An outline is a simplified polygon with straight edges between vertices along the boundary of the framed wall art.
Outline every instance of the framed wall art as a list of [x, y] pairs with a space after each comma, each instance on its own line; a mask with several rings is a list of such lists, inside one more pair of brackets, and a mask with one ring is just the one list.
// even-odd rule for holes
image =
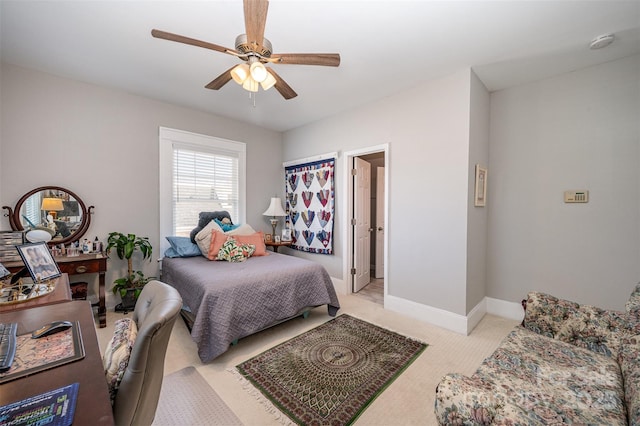
[[475, 190], [474, 205], [477, 207], [484, 207], [486, 204], [487, 182], [487, 169], [482, 167], [478, 164], [476, 164], [475, 169]]

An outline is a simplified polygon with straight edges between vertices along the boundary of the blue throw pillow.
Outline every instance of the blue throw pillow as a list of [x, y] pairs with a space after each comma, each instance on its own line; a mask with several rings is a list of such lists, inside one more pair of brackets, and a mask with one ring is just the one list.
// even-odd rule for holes
[[171, 237], [166, 237], [167, 241], [170, 243], [171, 247], [165, 251], [165, 257], [188, 257], [201, 256], [202, 254], [199, 248], [196, 244], [192, 243], [189, 237], [169, 236]]
[[222, 228], [223, 232], [227, 232], [235, 229], [240, 225], [236, 225], [229, 223], [224, 223], [220, 220], [218, 218], [214, 218], [215, 222]]

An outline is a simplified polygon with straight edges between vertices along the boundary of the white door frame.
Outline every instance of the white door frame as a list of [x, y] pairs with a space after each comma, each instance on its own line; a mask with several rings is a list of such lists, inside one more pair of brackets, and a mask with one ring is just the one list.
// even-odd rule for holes
[[384, 153], [385, 180], [384, 219], [384, 262], [385, 266], [384, 273], [384, 288], [385, 304], [388, 291], [388, 275], [389, 265], [388, 258], [389, 254], [388, 245], [388, 241], [390, 229], [388, 225], [389, 217], [389, 175], [390, 171], [389, 162], [389, 143], [343, 152], [342, 168], [343, 170], [343, 198], [345, 205], [344, 212], [341, 216], [342, 229], [342, 233], [345, 237], [343, 240], [343, 252], [345, 256], [343, 264], [343, 277], [345, 285], [345, 292], [351, 295], [353, 286], [353, 278], [350, 272], [353, 262], [353, 232], [350, 220], [353, 215], [353, 180], [351, 177], [351, 171], [354, 157], [380, 152]]

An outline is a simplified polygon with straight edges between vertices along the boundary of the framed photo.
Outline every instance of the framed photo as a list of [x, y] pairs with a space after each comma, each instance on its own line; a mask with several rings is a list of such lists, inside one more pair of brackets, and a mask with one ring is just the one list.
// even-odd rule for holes
[[272, 242], [272, 235], [270, 234], [264, 234], [264, 238], [265, 242]]
[[287, 242], [292, 240], [291, 228], [284, 228], [282, 232], [282, 241], [286, 241]]
[[487, 178], [487, 169], [482, 167], [478, 164], [476, 164], [475, 173], [475, 196], [474, 205], [478, 207], [484, 207], [486, 204]]
[[45, 242], [39, 242], [41, 243], [25, 244], [16, 246], [17, 249], [34, 282], [46, 281], [60, 276], [61, 272], [57, 264], [54, 260]]

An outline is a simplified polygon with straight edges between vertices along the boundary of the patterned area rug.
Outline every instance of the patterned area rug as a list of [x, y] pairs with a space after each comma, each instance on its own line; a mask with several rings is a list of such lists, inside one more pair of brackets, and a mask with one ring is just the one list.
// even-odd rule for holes
[[353, 423], [372, 401], [404, 371], [424, 350], [427, 345], [353, 317], [344, 314], [273, 348], [237, 366], [239, 373], [253, 384], [267, 398], [297, 424], [345, 425]]

